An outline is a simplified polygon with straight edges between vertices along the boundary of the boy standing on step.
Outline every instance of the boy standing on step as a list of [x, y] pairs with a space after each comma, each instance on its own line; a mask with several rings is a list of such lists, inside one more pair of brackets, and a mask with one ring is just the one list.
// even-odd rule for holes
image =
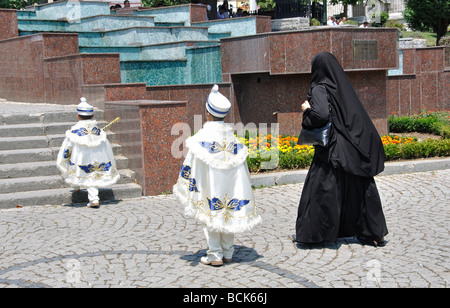
[[89, 201], [88, 206], [98, 208], [99, 204], [98, 188], [113, 185], [119, 180], [120, 176], [117, 170], [111, 145], [107, 139], [106, 133], [98, 126], [97, 121], [93, 119], [94, 115], [94, 108], [86, 102], [84, 96], [77, 108], [77, 117], [79, 122], [66, 132], [66, 137], [60, 149], [57, 159], [57, 166], [65, 180], [65, 182], [72, 186], [77, 192], [81, 188], [87, 188]]
[[223, 121], [231, 106], [227, 98], [218, 92], [218, 86], [214, 85], [206, 104], [209, 120], [198, 133], [186, 140], [186, 145], [189, 149], [177, 182], [173, 189], [174, 195], [185, 207], [186, 216], [194, 218], [203, 224], [203, 228], [208, 247], [207, 256], [201, 258], [201, 264], [219, 266], [232, 261], [234, 233], [247, 232], [261, 222], [255, 203], [246, 159], [248, 155], [248, 149], [235, 137], [233, 127]]

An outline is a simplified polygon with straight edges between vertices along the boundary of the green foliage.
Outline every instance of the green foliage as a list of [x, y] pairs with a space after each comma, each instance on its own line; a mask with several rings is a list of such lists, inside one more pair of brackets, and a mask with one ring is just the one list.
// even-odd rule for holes
[[441, 136], [445, 138], [449, 138], [450, 132], [450, 111], [435, 112], [437, 111], [423, 111], [421, 114], [417, 115], [402, 117], [397, 116], [393, 115], [388, 118], [388, 122], [391, 132], [404, 133], [411, 132], [428, 133], [437, 135]]
[[441, 38], [446, 35], [450, 21], [450, 1], [446, 0], [407, 0], [404, 15], [405, 19], [411, 28], [418, 31], [428, 32], [431, 31], [437, 34], [436, 42], [436, 46], [438, 46]]
[[312, 18], [310, 22], [310, 26], [321, 26], [321, 22], [318, 20], [314, 18]]
[[[387, 161], [403, 159], [414, 159], [436, 157], [450, 157], [450, 111], [423, 111], [420, 115], [401, 117], [394, 115], [389, 117], [388, 121], [391, 132], [401, 133], [418, 132], [435, 134], [443, 137], [440, 139], [429, 139], [424, 141], [418, 142], [417, 138], [401, 138], [390, 136], [393, 141], [387, 143], [383, 142]], [[314, 150], [308, 151], [298, 151], [284, 152], [281, 147], [278, 153], [272, 153], [269, 155], [263, 155], [263, 159], [259, 154], [255, 157], [246, 159], [251, 172], [259, 172], [268, 170], [261, 170], [261, 163], [271, 161], [271, 155], [278, 155], [278, 164], [277, 169], [282, 170], [293, 170], [306, 168], [310, 166], [313, 160], [314, 154]], [[291, 146], [295, 146], [296, 142], [291, 141]], [[244, 138], [249, 139], [248, 133]], [[383, 140], [390, 139], [383, 136]]]
[[403, 31], [404, 27], [403, 23], [393, 20], [388, 20], [385, 25], [385, 27], [388, 27], [397, 28], [401, 31]]
[[445, 46], [450, 47], [450, 36], [447, 36], [443, 37], [440, 41], [440, 46]]
[[[279, 152], [278, 156], [279, 160], [279, 165], [278, 163], [277, 169], [284, 170], [293, 170], [308, 168], [311, 164], [314, 156], [314, 152], [310, 153], [301, 153], [299, 154], [295, 152], [289, 152], [285, 153]], [[250, 172], [259, 172], [265, 170], [261, 170], [261, 162], [269, 162], [271, 159], [271, 157], [260, 158], [259, 154], [257, 158], [252, 158], [248, 157], [247, 162]]]
[[186, 4], [192, 2], [189, 0], [141, 0], [142, 6], [149, 7], [169, 6], [184, 4]]
[[328, 3], [335, 5], [339, 3], [342, 3], [344, 5], [352, 5], [363, 4], [364, 2], [364, 0], [330, 0], [330, 2]]
[[401, 144], [390, 144], [384, 145], [387, 160], [409, 159], [413, 159], [433, 157], [446, 157], [450, 156], [450, 111], [444, 111], [438, 112], [436, 111], [424, 111], [419, 115], [400, 117], [393, 115], [389, 117], [388, 121], [391, 132], [404, 133], [413, 132], [428, 133], [438, 135], [443, 139], [430, 139], [420, 142]]
[[450, 139], [441, 139], [440, 140], [430, 139], [420, 142], [416, 143], [402, 144], [392, 144], [384, 145], [384, 149], [386, 154], [386, 160], [391, 161], [401, 159], [414, 159], [436, 157], [446, 157], [450, 156]]
[[24, 8], [28, 5], [28, 1], [26, 0], [0, 0], [0, 8], [20, 9]]
[[282, 169], [300, 169], [305, 168], [311, 165], [313, 158], [314, 155], [311, 153], [306, 153], [298, 154], [294, 152], [291, 152], [287, 153], [281, 153], [279, 157], [279, 167]]
[[353, 20], [348, 20], [344, 22], [345, 25], [349, 25], [358, 26], [359, 24], [357, 21]]
[[260, 0], [262, 1], [257, 1], [258, 5], [260, 5], [261, 9], [264, 11], [270, 11], [274, 9], [276, 4], [275, 5], [275, 0]]
[[384, 27], [387, 22], [389, 19], [389, 14], [386, 12], [377, 12], [371, 16], [371, 18], [380, 22], [375, 22], [371, 25], [373, 26], [378, 27]]

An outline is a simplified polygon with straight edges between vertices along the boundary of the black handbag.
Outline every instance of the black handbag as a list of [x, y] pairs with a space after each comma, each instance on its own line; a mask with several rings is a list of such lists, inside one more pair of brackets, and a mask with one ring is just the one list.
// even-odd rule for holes
[[301, 145], [318, 145], [323, 147], [327, 147], [329, 143], [331, 131], [332, 124], [331, 117], [327, 124], [323, 127], [314, 129], [307, 129], [303, 128], [298, 139], [298, 144]]
[[[321, 128], [309, 129], [302, 128], [297, 144], [302, 145], [316, 145], [324, 147], [328, 146], [330, 138], [332, 126], [332, 111], [330, 103], [329, 106], [330, 113], [329, 120], [327, 124]], [[330, 99], [328, 95], [328, 101]]]

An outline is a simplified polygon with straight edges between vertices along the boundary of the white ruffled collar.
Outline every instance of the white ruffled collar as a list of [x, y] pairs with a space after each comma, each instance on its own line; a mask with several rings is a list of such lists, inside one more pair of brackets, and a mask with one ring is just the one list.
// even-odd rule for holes
[[233, 127], [229, 124], [227, 124], [222, 121], [206, 122], [202, 129], [196, 134], [186, 140], [186, 145], [192, 153], [206, 164], [217, 169], [230, 169], [235, 167], [246, 161], [248, 154], [248, 149], [235, 137]]
[[99, 146], [103, 142], [105, 142], [107, 137], [105, 132], [99, 127], [96, 120], [81, 120], [70, 129], [71, 130], [66, 131], [66, 137], [69, 138], [72, 143], [83, 146], [90, 147], [95, 147]]

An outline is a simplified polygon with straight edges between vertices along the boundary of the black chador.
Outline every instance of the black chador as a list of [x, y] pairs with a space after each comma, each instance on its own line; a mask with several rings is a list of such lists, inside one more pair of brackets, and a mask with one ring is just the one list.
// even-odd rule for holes
[[303, 243], [317, 243], [325, 241], [335, 241], [339, 238], [355, 236], [377, 246], [384, 242], [383, 238], [388, 232], [379, 194], [373, 177], [384, 170], [385, 155], [380, 136], [354, 90], [348, 78], [335, 57], [331, 53], [323, 52], [315, 56], [312, 63], [312, 79], [308, 97], [311, 107], [303, 112], [303, 128], [315, 128], [322, 127], [329, 121], [329, 113], [332, 113], [332, 130], [329, 147], [316, 146], [314, 159], [305, 182], [299, 206], [296, 227], [296, 241]]

